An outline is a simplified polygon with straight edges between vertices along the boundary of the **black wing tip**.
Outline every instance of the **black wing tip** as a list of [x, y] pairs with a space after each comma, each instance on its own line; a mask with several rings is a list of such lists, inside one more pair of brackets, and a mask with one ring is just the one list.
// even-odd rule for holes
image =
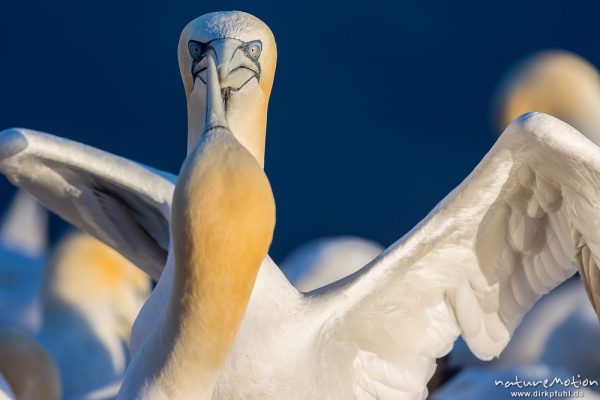
[[0, 132], [0, 162], [7, 159], [22, 151], [27, 147], [28, 141], [21, 128], [10, 128]]

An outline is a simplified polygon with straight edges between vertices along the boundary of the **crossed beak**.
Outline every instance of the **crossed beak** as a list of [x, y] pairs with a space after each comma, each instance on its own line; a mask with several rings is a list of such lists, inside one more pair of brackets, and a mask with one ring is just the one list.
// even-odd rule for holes
[[217, 39], [208, 43], [203, 57], [202, 57], [192, 65], [192, 73], [194, 80], [199, 79], [206, 85], [208, 81], [207, 74], [208, 62], [208, 58], [211, 58], [216, 66], [216, 70], [223, 100], [226, 106], [232, 91], [237, 91], [254, 78], [259, 79], [260, 73], [260, 68], [258, 63], [250, 57], [245, 48], [245, 43], [236, 39]]

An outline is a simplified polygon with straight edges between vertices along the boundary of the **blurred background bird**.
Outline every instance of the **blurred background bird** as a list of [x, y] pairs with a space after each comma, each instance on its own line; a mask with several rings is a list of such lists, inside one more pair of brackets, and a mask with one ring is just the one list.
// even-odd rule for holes
[[28, 192], [18, 191], [5, 212], [0, 231], [0, 327], [7, 327], [31, 334], [35, 333], [39, 328], [41, 321], [41, 311], [40, 294], [47, 254], [48, 212]]
[[540, 111], [554, 116], [568, 123], [580, 131], [596, 144], [600, 144], [600, 75], [594, 65], [576, 54], [561, 50], [550, 50], [537, 53], [518, 63], [507, 75], [497, 91], [494, 108], [494, 112], [499, 134], [512, 121], [520, 115], [528, 111]]
[[71, 233], [61, 240], [53, 254], [49, 265], [43, 293], [43, 322], [38, 338], [55, 360], [60, 370], [65, 398], [76, 398], [120, 380], [125, 370], [129, 357], [128, 345], [133, 322], [151, 290], [151, 282], [147, 275], [113, 250], [87, 234]]
[[[48, 214], [30, 194], [18, 190], [5, 214], [0, 231], [0, 329], [10, 329], [11, 335], [6, 334], [7, 343], [22, 343], [52, 361], [63, 392], [63, 398], [76, 398], [120, 380], [129, 359], [128, 343], [133, 322], [151, 290], [150, 278], [113, 250], [90, 236], [82, 233], [70, 233], [64, 236], [51, 252], [48, 247]], [[4, 352], [0, 359], [5, 377], [20, 374], [19, 364], [14, 357], [23, 353]], [[22, 398], [13, 388], [16, 398]]]
[[0, 400], [36, 400], [40, 399], [55, 400], [62, 399], [61, 383], [58, 368], [49, 353], [32, 338], [26, 334], [4, 328], [0, 333]]

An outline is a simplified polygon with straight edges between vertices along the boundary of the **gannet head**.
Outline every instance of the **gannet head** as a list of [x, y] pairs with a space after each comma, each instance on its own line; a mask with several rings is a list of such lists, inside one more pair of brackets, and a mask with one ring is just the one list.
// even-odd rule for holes
[[565, 51], [553, 50], [535, 54], [521, 62], [508, 74], [497, 93], [494, 104], [494, 111], [497, 122], [498, 132], [502, 132], [506, 126], [520, 115], [529, 112], [543, 112], [554, 116], [570, 124], [596, 143], [600, 143], [600, 75], [595, 67], [579, 56]]
[[272, 33], [266, 24], [250, 14], [237, 11], [209, 13], [199, 17], [188, 23], [181, 33], [178, 49], [179, 65], [187, 99], [188, 111], [188, 153], [192, 149], [204, 130], [208, 57], [212, 58], [216, 64], [221, 91], [228, 121], [232, 131], [238, 139], [262, 165], [264, 160], [264, 148], [268, 102], [273, 82], [277, 56], [276, 44]]

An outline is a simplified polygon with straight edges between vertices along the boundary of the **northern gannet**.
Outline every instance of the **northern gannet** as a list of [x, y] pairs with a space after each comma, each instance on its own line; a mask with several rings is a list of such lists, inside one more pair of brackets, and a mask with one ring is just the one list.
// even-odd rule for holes
[[225, 116], [215, 62], [218, 57], [207, 57], [205, 80], [208, 87], [206, 121], [201, 137], [182, 165], [173, 198], [171, 226], [175, 269], [174, 283], [165, 313], [160, 316], [155, 328], [142, 345], [127, 370], [118, 399], [211, 399], [222, 368], [227, 358], [245, 311], [259, 268], [269, 249], [275, 227], [275, 205], [270, 185], [257, 159], [231, 133]]
[[[462, 335], [473, 352], [483, 360], [497, 356], [524, 315], [539, 298], [579, 270], [595, 307], [599, 307], [597, 259], [600, 255], [600, 235], [595, 227], [600, 218], [600, 212], [594, 205], [600, 201], [600, 149], [566, 123], [545, 114], [530, 113], [513, 122], [474, 171], [418, 225], [358, 272], [323, 288], [302, 295], [292, 287], [269, 257], [262, 263], [240, 328], [215, 387], [214, 399], [247, 398], [253, 399], [308, 398], [343, 399], [351, 398], [410, 399], [427, 397], [426, 383], [435, 371], [435, 359], [448, 353], [458, 335]], [[160, 275], [160, 264], [167, 262], [157, 286], [138, 317], [138, 349], [161, 348], [154, 343], [154, 333], [170, 310], [175, 278], [174, 253], [169, 230], [174, 177], [92, 148], [46, 134], [17, 128], [0, 132], [0, 169], [13, 183], [35, 194], [50, 209], [110, 244], [147, 271]], [[246, 45], [260, 39], [262, 47], [256, 62], [265, 71], [263, 60], [273, 57], [274, 46], [270, 48], [259, 38], [272, 35], [266, 26], [247, 13], [212, 13], [193, 21], [183, 32], [179, 51], [181, 71], [193, 85], [192, 90], [206, 91], [201, 63], [216, 58], [219, 69], [224, 61], [207, 42], [231, 38], [247, 58]], [[263, 114], [267, 102], [236, 103], [235, 96], [245, 90], [225, 92], [231, 117], [235, 103], [246, 114]], [[242, 144], [264, 142], [257, 131], [237, 133], [230, 120], [232, 131]], [[241, 87], [255, 94], [261, 88], [257, 83]], [[261, 161], [256, 147], [248, 144], [248, 151]], [[227, 89], [225, 72], [219, 81]], [[255, 75], [248, 82], [259, 81]]]
[[62, 398], [59, 372], [51, 356], [33, 339], [29, 335], [10, 330], [0, 330], [0, 376], [8, 386], [10, 390], [3, 393], [0, 388], [0, 399], [3, 395], [12, 400], [37, 400], [41, 399], [52, 400], [58, 400]]
[[28, 193], [24, 191], [18, 191], [5, 214], [0, 231], [0, 327], [8, 327], [32, 334], [38, 330], [41, 322], [41, 312], [40, 295], [47, 253], [47, 211]]
[[133, 322], [152, 288], [148, 276], [113, 250], [89, 235], [77, 232], [69, 234], [62, 238], [53, 253], [48, 266], [42, 296], [43, 322], [37, 338], [55, 360], [61, 374], [64, 399], [79, 398], [122, 379], [129, 357], [127, 347]]
[[497, 91], [494, 102], [494, 114], [499, 134], [513, 120], [525, 112], [543, 112], [554, 116], [568, 123], [577, 129], [595, 143], [600, 143], [600, 75], [595, 67], [583, 58], [572, 53], [560, 50], [549, 50], [532, 55], [515, 66], [507, 75]]

